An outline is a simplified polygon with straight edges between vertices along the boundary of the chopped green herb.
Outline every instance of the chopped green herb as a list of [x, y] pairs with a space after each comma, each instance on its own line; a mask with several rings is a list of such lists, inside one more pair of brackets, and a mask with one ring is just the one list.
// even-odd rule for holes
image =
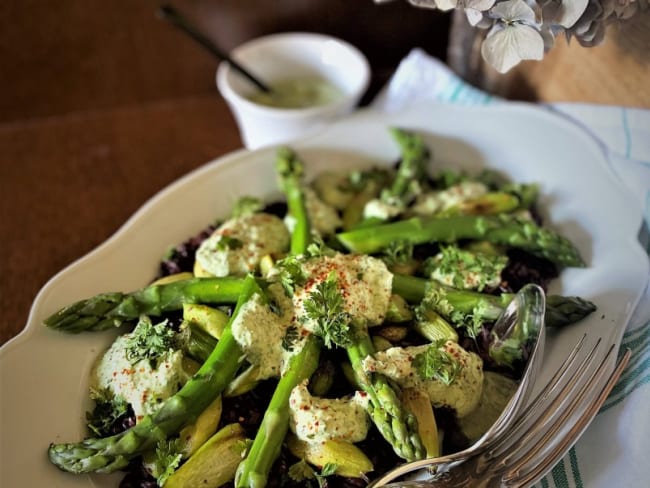
[[216, 245], [216, 249], [220, 251], [224, 251], [233, 250], [239, 249], [243, 247], [243, 242], [239, 239], [229, 236], [223, 235], [219, 240]]
[[129, 405], [123, 398], [112, 395], [107, 389], [98, 389], [90, 388], [90, 398], [95, 402], [95, 406], [92, 412], [86, 412], [86, 419], [89, 430], [99, 437], [104, 437], [110, 434], [111, 429], [116, 420], [127, 413]]
[[481, 292], [495, 277], [499, 277], [507, 262], [507, 257], [502, 255], [491, 255], [464, 250], [455, 245], [441, 247], [441, 253], [437, 256], [426, 260], [424, 264], [424, 271], [429, 277], [443, 281], [448, 278], [452, 283], [446, 283], [460, 289], [476, 289]]
[[325, 280], [317, 284], [314, 290], [304, 302], [304, 306], [307, 318], [311, 319], [317, 322], [317, 333], [323, 340], [326, 347], [331, 348], [333, 344], [343, 347], [349, 346], [352, 342], [350, 323], [350, 315], [343, 310], [343, 297], [337, 285], [336, 273], [332, 271]]
[[328, 463], [323, 466], [320, 473], [316, 472], [305, 460], [301, 460], [289, 467], [288, 473], [291, 480], [298, 482], [306, 482], [305, 487], [310, 488], [313, 486], [313, 480], [316, 480], [319, 488], [324, 488], [327, 486], [326, 477], [335, 474], [338, 467], [335, 463]]
[[182, 444], [179, 438], [158, 441], [156, 448], [154, 462], [152, 468], [152, 474], [156, 479], [159, 486], [164, 486], [169, 477], [174, 473], [179, 466], [182, 459]]
[[145, 359], [153, 361], [173, 348], [175, 337], [175, 333], [166, 320], [154, 325], [148, 316], [142, 315], [137, 325], [131, 334], [126, 338], [126, 358], [133, 364]]
[[449, 386], [455, 379], [463, 367], [444, 349], [445, 341], [440, 340], [435, 342], [423, 352], [415, 356], [412, 363], [419, 377], [424, 380], [435, 379]]
[[299, 340], [300, 336], [298, 328], [292, 325], [287, 328], [281, 344], [283, 349], [288, 352], [292, 352], [294, 348], [296, 342]]
[[382, 259], [388, 266], [399, 264], [404, 264], [410, 262], [413, 258], [414, 245], [409, 241], [405, 239], [392, 241], [388, 247], [384, 249]]
[[294, 294], [295, 287], [304, 285], [306, 278], [302, 265], [301, 256], [289, 256], [277, 262], [276, 267], [279, 272], [278, 278], [285, 291], [286, 295], [290, 297]]

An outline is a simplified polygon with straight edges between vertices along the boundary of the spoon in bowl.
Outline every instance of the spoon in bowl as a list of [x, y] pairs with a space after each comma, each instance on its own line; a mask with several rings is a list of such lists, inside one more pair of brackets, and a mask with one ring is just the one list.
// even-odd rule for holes
[[158, 10], [158, 15], [191, 37], [219, 59], [227, 62], [237, 71], [262, 91], [266, 93], [271, 93], [272, 91], [269, 85], [260, 80], [257, 76], [252, 74], [250, 70], [244, 67], [219, 48], [206, 36], [202, 33], [185, 18], [177, 9], [170, 5], [161, 5]]

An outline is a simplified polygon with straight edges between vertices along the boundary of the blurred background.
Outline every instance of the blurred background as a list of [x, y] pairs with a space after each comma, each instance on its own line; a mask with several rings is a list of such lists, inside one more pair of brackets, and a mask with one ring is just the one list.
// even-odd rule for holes
[[[0, 344], [22, 329], [35, 294], [53, 274], [106, 240], [150, 197], [173, 180], [216, 157], [241, 147], [236, 126], [215, 85], [216, 59], [154, 14], [160, 2], [152, 0], [4, 0], [0, 1], [0, 307], [3, 311]], [[372, 85], [363, 102], [369, 102], [412, 48], [419, 47], [449, 64], [470, 82], [508, 98], [542, 101], [584, 101], [650, 108], [650, 19], [648, 13], [637, 16], [620, 29], [613, 29], [603, 47], [587, 49], [560, 41], [541, 63], [524, 63], [510, 75], [498, 77], [475, 59], [476, 35], [459, 16], [415, 8], [401, 0], [378, 5], [369, 0], [176, 0], [172, 3], [226, 51], [253, 37], [280, 31], [313, 31], [335, 35], [357, 45], [369, 59], [373, 72]]]

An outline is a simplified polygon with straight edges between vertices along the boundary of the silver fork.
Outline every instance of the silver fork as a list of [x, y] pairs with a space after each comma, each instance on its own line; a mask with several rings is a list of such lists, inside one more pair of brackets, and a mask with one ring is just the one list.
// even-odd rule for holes
[[[586, 336], [579, 342], [548, 383], [522, 413], [509, 431], [494, 441], [491, 446], [466, 460], [452, 463], [442, 458], [417, 461], [398, 467], [375, 481], [371, 487], [402, 488], [433, 487], [440, 488], [477, 487], [490, 488], [514, 486], [519, 487], [529, 486], [540, 479], [571, 448], [593, 419], [618, 380], [630, 357], [631, 352], [627, 350], [612, 373], [607, 377], [608, 363], [617, 348], [612, 344], [598, 365], [597, 354], [601, 344], [600, 338], [589, 352], [582, 352]], [[425, 480], [390, 482], [411, 472], [424, 469], [436, 475]]]

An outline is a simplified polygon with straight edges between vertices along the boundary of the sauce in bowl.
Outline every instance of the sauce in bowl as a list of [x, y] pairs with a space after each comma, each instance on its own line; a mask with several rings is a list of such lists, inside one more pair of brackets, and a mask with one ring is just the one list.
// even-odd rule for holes
[[290, 79], [278, 80], [270, 85], [271, 93], [257, 92], [246, 98], [251, 101], [258, 104], [276, 108], [295, 109], [305, 108], [325, 105], [342, 98], [343, 94], [336, 86], [325, 80], [317, 78], [288, 78]]

